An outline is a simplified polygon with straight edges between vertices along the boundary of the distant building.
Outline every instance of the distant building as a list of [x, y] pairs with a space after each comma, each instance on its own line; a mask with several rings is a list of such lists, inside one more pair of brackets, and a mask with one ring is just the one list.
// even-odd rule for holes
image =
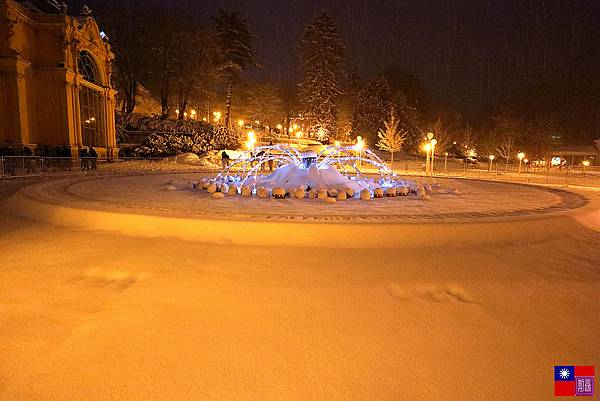
[[114, 118], [115, 102], [115, 92], [110, 81], [113, 60], [114, 56], [87, 7], [82, 10], [81, 17], [66, 16], [66, 5], [55, 0], [30, 0], [26, 1], [0, 0], [0, 147], [10, 147], [17, 152], [25, 146], [33, 150], [40, 147], [67, 146], [75, 156], [81, 147], [94, 146], [100, 155], [110, 157], [117, 155]]
[[550, 154], [553, 164], [559, 164], [563, 161], [572, 166], [580, 165], [585, 160], [589, 161], [592, 166], [600, 166], [600, 149], [596, 146], [561, 146], [559, 147], [555, 147], [551, 149]]

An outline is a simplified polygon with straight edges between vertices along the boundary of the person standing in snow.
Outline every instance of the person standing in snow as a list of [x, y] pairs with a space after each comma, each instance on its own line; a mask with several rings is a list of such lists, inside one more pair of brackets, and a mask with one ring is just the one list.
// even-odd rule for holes
[[83, 147], [80, 151], [80, 161], [81, 171], [89, 170], [89, 156], [88, 149]]
[[221, 162], [222, 160], [222, 168], [224, 169], [229, 166], [229, 161], [230, 157], [229, 156], [226, 152], [225, 150], [224, 150], [221, 155], [222, 157]]
[[89, 154], [91, 165], [91, 169], [96, 170], [97, 170], [97, 163], [98, 155], [96, 151], [93, 147], [90, 147], [89, 150]]

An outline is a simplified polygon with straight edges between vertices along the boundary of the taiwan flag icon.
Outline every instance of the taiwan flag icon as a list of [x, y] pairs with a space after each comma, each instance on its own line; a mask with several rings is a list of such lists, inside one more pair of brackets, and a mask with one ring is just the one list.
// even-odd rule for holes
[[554, 366], [554, 396], [594, 396], [594, 366]]

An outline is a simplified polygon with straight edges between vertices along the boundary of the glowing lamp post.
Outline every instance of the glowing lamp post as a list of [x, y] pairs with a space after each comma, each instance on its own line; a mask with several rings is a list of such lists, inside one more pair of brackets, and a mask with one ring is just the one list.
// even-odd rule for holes
[[424, 146], [424, 150], [426, 151], [426, 157], [425, 174], [428, 175], [429, 175], [430, 167], [429, 163], [430, 161], [430, 152], [432, 147], [430, 143], [426, 143]]
[[357, 136], [355, 147], [354, 147], [357, 154], [357, 156], [359, 159], [359, 167], [361, 164], [360, 158], [362, 157], [362, 149], [364, 148], [365, 144], [365, 143], [362, 137], [361, 136]]
[[296, 134], [296, 137], [298, 141], [298, 147], [300, 147], [300, 138], [301, 138], [303, 133], [300, 131], [299, 130]]
[[495, 158], [495, 156], [494, 155], [490, 155], [489, 158], [490, 162], [488, 172], [491, 172], [492, 170], [492, 165], [493, 161]]
[[338, 148], [341, 146], [341, 142], [338, 140], [337, 139], [334, 143], [334, 145], [337, 149]]
[[213, 118], [215, 123], [219, 123], [220, 119], [221, 119], [221, 115], [222, 115], [220, 111], [214, 111], [213, 114]]
[[248, 139], [246, 142], [246, 147], [248, 150], [252, 150], [254, 148], [256, 141], [255, 134], [253, 131], [249, 131], [247, 135], [248, 135]]
[[522, 162], [525, 157], [525, 154], [523, 152], [519, 152], [517, 156], [519, 160], [519, 164], [518, 173], [520, 175], [522, 171]]
[[590, 162], [589, 160], [585, 160], [582, 162], [583, 170], [583, 183], [585, 186], [586, 176], [586, 168], [590, 166]]
[[243, 127], [245, 123], [244, 120], [240, 119], [238, 122], [238, 126], [241, 128]]
[[447, 171], [447, 159], [449, 154], [447, 153], [449, 152], [445, 152], [444, 155], [444, 173], [448, 172]]
[[431, 142], [431, 166], [430, 171], [432, 177], [434, 175], [435, 159], [435, 147], [437, 143], [437, 140], [435, 139], [431, 139], [430, 144]]

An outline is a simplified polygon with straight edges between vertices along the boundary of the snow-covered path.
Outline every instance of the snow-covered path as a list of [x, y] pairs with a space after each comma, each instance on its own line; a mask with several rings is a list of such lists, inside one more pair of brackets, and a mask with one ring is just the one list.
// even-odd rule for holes
[[[0, 401], [68, 400], [72, 401], [143, 400], [547, 400], [552, 398], [552, 369], [555, 364], [600, 365], [600, 235], [567, 216], [529, 221], [532, 237], [492, 245], [456, 240], [455, 246], [387, 249], [344, 249], [215, 245], [169, 238], [145, 238], [49, 226], [0, 211]], [[600, 196], [591, 192], [588, 211], [597, 210]], [[533, 233], [538, 229], [548, 233], [542, 241]]]

